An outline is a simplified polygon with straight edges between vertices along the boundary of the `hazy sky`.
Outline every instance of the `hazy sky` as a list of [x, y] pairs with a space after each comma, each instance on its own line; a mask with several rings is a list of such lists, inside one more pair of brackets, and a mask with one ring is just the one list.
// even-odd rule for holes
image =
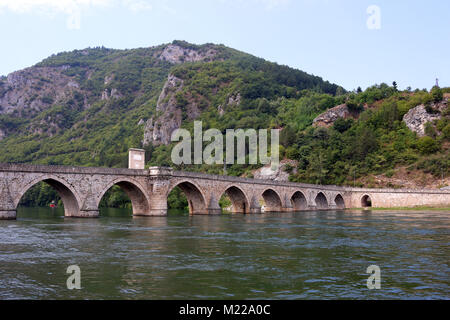
[[[278, 63], [301, 69], [341, 85], [350, 90], [360, 86], [364, 88], [376, 83], [397, 81], [400, 87], [431, 88], [438, 76], [441, 86], [450, 86], [450, 1], [434, 0], [421, 1], [411, 0], [193, 0], [0, 0], [0, 27], [1, 33], [0, 76], [30, 66], [55, 53], [93, 46], [103, 46], [111, 48], [125, 48], [146, 47], [170, 42], [177, 39], [199, 44], [210, 42], [223, 44]], [[374, 4], [380, 9], [380, 19], [377, 19], [377, 12], [367, 9]]]

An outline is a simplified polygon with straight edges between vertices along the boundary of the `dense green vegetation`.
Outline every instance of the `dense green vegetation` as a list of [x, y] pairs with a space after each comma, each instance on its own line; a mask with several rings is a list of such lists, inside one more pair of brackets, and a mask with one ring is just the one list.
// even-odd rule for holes
[[439, 135], [433, 127], [428, 136], [420, 138], [406, 127], [405, 123], [401, 120], [409, 109], [422, 103], [429, 104], [431, 97], [429, 93], [421, 91], [411, 95], [406, 93], [392, 92], [391, 88], [384, 85], [370, 88], [366, 92], [354, 95], [349, 95], [349, 99], [361, 104], [374, 103], [378, 98], [373, 99], [368, 92], [378, 92], [383, 99], [376, 108], [369, 108], [361, 113], [357, 121], [352, 119], [336, 121], [331, 128], [320, 128], [309, 127], [284, 142], [286, 157], [299, 160], [298, 173], [291, 177], [293, 181], [302, 181], [325, 184], [352, 185], [353, 179], [371, 174], [388, 173], [393, 169], [399, 166], [407, 166], [409, 170], [423, 169], [437, 176], [443, 172], [448, 175], [450, 167], [450, 158], [448, 154], [448, 148], [443, 148], [444, 143], [450, 140], [448, 133], [449, 119], [445, 117], [435, 124], [439, 131]]
[[[433, 94], [422, 90], [400, 92], [385, 84], [371, 87], [364, 91], [337, 96], [305, 90], [298, 93], [300, 97], [292, 98], [281, 97], [271, 100], [260, 98], [248, 101], [244, 100], [240, 106], [229, 109], [223, 117], [218, 117], [215, 109], [209, 109], [202, 114], [201, 119], [205, 128], [220, 128], [223, 132], [227, 128], [283, 128], [280, 138], [280, 153], [282, 157], [298, 161], [297, 173], [291, 175], [291, 181], [321, 184], [353, 185], [356, 179], [372, 174], [390, 173], [398, 166], [407, 166], [409, 171], [422, 170], [438, 177], [449, 174], [450, 160], [446, 143], [450, 140], [448, 110], [443, 112], [443, 118], [430, 126], [426, 136], [421, 138], [407, 128], [402, 118], [412, 108], [423, 103], [429, 107], [433, 101], [438, 101]], [[327, 109], [346, 102], [356, 115], [355, 119], [339, 119], [329, 128], [312, 126], [313, 119]], [[161, 147], [152, 151], [151, 165], [169, 164], [163, 159], [170, 159], [171, 147]], [[257, 166], [232, 165], [227, 168], [227, 174], [234, 175], [250, 174]], [[223, 166], [183, 166], [179, 169], [221, 174]], [[192, 129], [191, 124], [187, 124], [185, 128]]]
[[48, 207], [53, 200], [57, 206], [63, 206], [61, 199], [56, 191], [50, 186], [44, 182], [40, 182], [29, 189], [20, 200], [19, 206], [38, 207]]
[[[343, 88], [297, 70], [266, 61], [229, 48], [210, 44], [198, 46], [179, 41], [174, 44], [201, 52], [213, 48], [218, 51], [218, 57], [201, 62], [174, 64], [159, 59], [157, 55], [165, 46], [127, 50], [96, 48], [63, 53], [49, 57], [37, 66], [62, 67], [64, 74], [75, 78], [80, 85], [82, 94], [76, 91], [63, 103], [56, 104], [49, 98], [43, 98], [51, 106], [35, 117], [16, 113], [0, 114], [0, 128], [8, 133], [8, 137], [0, 141], [0, 162], [119, 167], [127, 167], [127, 150], [132, 147], [142, 147], [143, 127], [138, 121], [158, 116], [156, 102], [169, 73], [183, 80], [183, 89], [176, 94], [177, 107], [183, 109], [194, 100], [202, 112], [197, 119], [202, 120], [204, 129], [217, 128], [223, 132], [227, 129], [248, 128], [281, 128], [281, 157], [298, 161], [298, 168], [289, 168], [292, 181], [327, 184], [352, 185], [355, 179], [373, 174], [391, 175], [396, 167], [405, 166], [410, 170], [421, 170], [437, 176], [449, 174], [450, 162], [448, 152], [450, 133], [449, 109], [444, 110], [442, 119], [426, 127], [426, 137], [419, 138], [404, 125], [402, 119], [409, 109], [423, 103], [429, 112], [438, 112], [431, 107], [431, 103], [441, 101], [448, 89], [433, 88], [430, 93], [423, 90], [399, 92], [396, 85], [376, 85], [363, 91], [359, 88], [354, 92], [346, 92]], [[312, 126], [313, 119], [328, 109], [343, 103], [347, 104], [355, 119], [340, 119], [329, 128]], [[172, 145], [168, 146], [146, 147], [149, 165], [174, 165], [169, 161]], [[39, 185], [33, 188], [22, 203], [29, 205], [41, 205], [56, 197], [48, 187]], [[114, 186], [102, 200], [102, 206], [129, 207], [128, 198]], [[231, 165], [226, 168], [229, 175], [251, 175], [258, 165]], [[178, 169], [223, 174], [223, 166], [178, 166]], [[187, 203], [178, 189], [168, 199], [172, 207], [187, 208]], [[116, 99], [101, 100], [102, 93], [114, 88], [121, 93]], [[185, 111], [183, 115], [183, 127], [193, 130], [193, 123]], [[230, 97], [239, 97], [239, 103], [229, 103]], [[83, 107], [86, 99], [90, 107]]]

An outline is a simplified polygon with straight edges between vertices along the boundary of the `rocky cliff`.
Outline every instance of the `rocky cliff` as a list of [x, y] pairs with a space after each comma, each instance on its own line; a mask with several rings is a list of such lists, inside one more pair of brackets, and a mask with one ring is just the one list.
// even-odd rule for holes
[[285, 182], [289, 181], [289, 175], [292, 173], [296, 174], [296, 169], [298, 162], [294, 160], [281, 160], [280, 164], [276, 170], [272, 169], [271, 165], [267, 165], [261, 168], [254, 171], [253, 174], [254, 179], [281, 181]]
[[[181, 41], [176, 41], [171, 44], [156, 47], [126, 51], [114, 50], [102, 48], [88, 49], [55, 55], [32, 67], [12, 73], [5, 77], [0, 78], [0, 116], [4, 115], [7, 123], [31, 120], [26, 129], [27, 133], [52, 135], [64, 129], [62, 117], [70, 113], [72, 118], [94, 105], [117, 104], [113, 100], [133, 99], [142, 100], [141, 104], [146, 102], [144, 97], [149, 95], [145, 88], [138, 85], [142, 81], [137, 74], [147, 71], [157, 73], [165, 70], [166, 77], [172, 65], [188, 62], [212, 61], [219, 58], [220, 50], [216, 45], [195, 46]], [[175, 95], [182, 87], [182, 81], [170, 74], [157, 101], [155, 117], [147, 121], [144, 140], [147, 144], [153, 141], [155, 145], [168, 143], [172, 131], [181, 125], [183, 113], [177, 104]], [[14, 124], [0, 127], [0, 141], [15, 132], [17, 126]], [[47, 111], [53, 115], [41, 117], [42, 113], [56, 106], [62, 106], [65, 115], [55, 115], [53, 111]], [[186, 110], [189, 119], [197, 116], [199, 112], [195, 110], [195, 103], [191, 103]], [[141, 70], [125, 67], [132, 63]], [[135, 62], [147, 58], [145, 64]]]
[[348, 108], [346, 104], [342, 104], [332, 108], [321, 114], [313, 120], [313, 125], [316, 126], [324, 127], [328, 127], [332, 126], [335, 121], [341, 118], [346, 119], [352, 117], [352, 115]]
[[62, 103], [75, 96], [82, 101], [84, 107], [87, 107], [86, 93], [80, 89], [80, 85], [75, 78], [66, 75], [62, 72], [69, 70], [70, 66], [61, 66], [59, 67], [33, 67], [12, 73], [2, 80], [0, 80], [0, 114], [8, 114], [17, 113], [23, 116], [31, 116], [39, 113], [55, 104]]
[[182, 118], [182, 110], [178, 106], [176, 95], [179, 92], [183, 89], [183, 80], [180, 79], [170, 74], [157, 101], [156, 109], [159, 115], [155, 120], [153, 116], [145, 122], [143, 145], [147, 146], [151, 144], [156, 146], [162, 144], [167, 145], [170, 141], [172, 132], [181, 126]]
[[210, 61], [214, 60], [219, 52], [211, 46], [205, 48], [197, 49], [182, 47], [176, 44], [170, 44], [164, 48], [161, 53], [157, 53], [159, 59], [165, 61], [176, 64], [187, 62]]
[[425, 128], [427, 123], [431, 123], [442, 118], [442, 112], [447, 108], [448, 100], [447, 98], [441, 102], [437, 103], [433, 103], [427, 107], [423, 104], [409, 110], [407, 114], [403, 118], [403, 120], [409, 129], [417, 133], [421, 137], [425, 135]]
[[[196, 45], [181, 41], [154, 47], [120, 50], [97, 47], [55, 54], [31, 67], [0, 78], [0, 162], [33, 162], [49, 164], [107, 166], [125, 166], [127, 148], [152, 144], [157, 155], [169, 143], [172, 132], [183, 125], [189, 126], [192, 120], [206, 117], [215, 128], [258, 127], [266, 127], [270, 117], [276, 114], [276, 105], [269, 103], [287, 95], [292, 98], [304, 90], [314, 89], [333, 96], [339, 87], [320, 78], [286, 66], [282, 66], [221, 45], [210, 44]], [[161, 161], [168, 157], [160, 156]]]

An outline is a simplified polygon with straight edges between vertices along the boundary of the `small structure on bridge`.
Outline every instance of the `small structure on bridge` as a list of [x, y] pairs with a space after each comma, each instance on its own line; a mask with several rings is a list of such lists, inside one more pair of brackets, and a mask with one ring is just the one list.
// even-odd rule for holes
[[136, 169], [143, 170], [145, 167], [145, 150], [132, 148], [130, 149], [129, 150], [129, 169]]

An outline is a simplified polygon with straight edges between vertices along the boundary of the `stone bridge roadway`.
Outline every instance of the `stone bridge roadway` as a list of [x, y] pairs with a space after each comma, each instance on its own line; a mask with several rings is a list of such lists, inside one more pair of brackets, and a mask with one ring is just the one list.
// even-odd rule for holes
[[231, 199], [233, 213], [261, 213], [261, 204], [264, 203], [264, 212], [316, 210], [335, 210], [348, 208], [375, 207], [399, 207], [424, 205], [437, 206], [450, 206], [450, 191], [434, 190], [376, 189], [365, 189], [331, 186], [326, 186], [252, 179], [187, 172], [174, 171], [169, 168], [154, 167], [144, 170], [103, 168], [48, 166], [13, 164], [0, 164], [0, 219], [15, 219], [17, 207], [23, 195], [34, 185], [42, 181], [53, 187], [59, 194], [64, 204], [65, 217], [99, 217], [99, 203], [106, 192], [114, 185], [121, 187], [131, 199], [134, 216], [163, 216], [167, 214], [167, 197], [175, 187], [179, 187], [188, 198], [190, 214], [221, 214], [219, 201], [224, 193]]

